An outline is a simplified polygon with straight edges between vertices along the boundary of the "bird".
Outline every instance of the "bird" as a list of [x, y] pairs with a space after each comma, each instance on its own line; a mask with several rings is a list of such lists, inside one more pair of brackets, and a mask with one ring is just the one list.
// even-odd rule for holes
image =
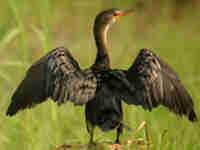
[[124, 128], [128, 128], [123, 119], [123, 113], [122, 102], [132, 105], [140, 106], [146, 110], [151, 111], [155, 108], [161, 105], [167, 107], [172, 112], [179, 116], [186, 116], [190, 122], [196, 122], [198, 119], [195, 112], [192, 98], [180, 80], [176, 72], [172, 69], [170, 65], [154, 53], [151, 49], [145, 48], [141, 49], [132, 64], [128, 69], [112, 69], [111, 67], [107, 41], [107, 33], [112, 24], [113, 24], [121, 18], [130, 14], [136, 13], [134, 9], [124, 10], [113, 8], [101, 12], [96, 16], [93, 29], [94, 37], [96, 43], [97, 51], [96, 58], [93, 64], [88, 69], [81, 69], [78, 63], [73, 57], [68, 49], [63, 47], [59, 47], [52, 50], [35, 62], [28, 70], [24, 78], [16, 89], [11, 98], [11, 102], [7, 110], [6, 115], [13, 116], [20, 110], [33, 107], [49, 99], [51, 99], [59, 105], [65, 104], [66, 102], [71, 101], [76, 106], [85, 106], [86, 126], [88, 132], [90, 136], [89, 143], [94, 143], [94, 131], [95, 127], [99, 127], [103, 132], [116, 129], [117, 133], [115, 142], [120, 143], [119, 137], [122, 133]]

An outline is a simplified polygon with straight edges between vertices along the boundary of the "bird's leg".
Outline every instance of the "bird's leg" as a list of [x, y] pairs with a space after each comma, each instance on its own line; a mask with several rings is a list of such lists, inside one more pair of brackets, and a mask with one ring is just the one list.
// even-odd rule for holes
[[90, 136], [90, 139], [89, 144], [95, 144], [93, 140], [94, 132], [94, 127], [91, 123], [87, 121], [87, 130]]
[[122, 133], [123, 129], [123, 125], [120, 123], [119, 127], [117, 127], [117, 131], [116, 144], [119, 144], [119, 138]]
[[94, 128], [93, 128], [89, 131], [90, 137], [90, 141], [89, 142], [90, 144], [94, 144], [93, 138], [94, 132]]

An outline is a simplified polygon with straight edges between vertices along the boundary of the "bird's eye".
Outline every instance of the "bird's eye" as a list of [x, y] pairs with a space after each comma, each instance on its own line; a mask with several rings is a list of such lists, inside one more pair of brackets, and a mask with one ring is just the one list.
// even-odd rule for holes
[[119, 16], [120, 13], [118, 12], [114, 12], [113, 16], [114, 15], [115, 16]]

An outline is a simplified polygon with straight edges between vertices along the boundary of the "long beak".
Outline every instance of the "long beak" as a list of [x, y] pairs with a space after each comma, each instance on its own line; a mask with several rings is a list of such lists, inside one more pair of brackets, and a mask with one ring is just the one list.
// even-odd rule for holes
[[135, 10], [131, 9], [130, 10], [122, 11], [119, 16], [126, 16], [132, 13], [135, 13]]

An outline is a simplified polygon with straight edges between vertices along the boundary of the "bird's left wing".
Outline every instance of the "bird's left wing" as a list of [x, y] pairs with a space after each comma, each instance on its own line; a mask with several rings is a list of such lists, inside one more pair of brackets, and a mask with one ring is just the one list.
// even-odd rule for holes
[[147, 49], [142, 49], [136, 59], [133, 65], [129, 68], [127, 72], [126, 71], [127, 78], [131, 83], [134, 89], [134, 100], [124, 100], [126, 102], [129, 104], [133, 104], [133, 101], [136, 101], [146, 109], [150, 110], [154, 107], [156, 107], [161, 104], [169, 108], [168, 109], [179, 115], [186, 115], [190, 121], [196, 121], [197, 119], [194, 109], [192, 98], [182, 84], [177, 75], [168, 64], [151, 51]]
[[19, 110], [32, 107], [38, 104], [43, 102], [49, 98], [51, 98], [59, 104], [65, 103], [67, 100], [71, 100], [73, 102], [78, 105], [83, 104], [90, 100], [94, 96], [96, 88], [96, 83], [95, 78], [92, 77], [88, 78], [80, 68], [77, 62], [66, 48], [61, 47], [53, 50], [39, 60], [30, 67], [24, 79], [14, 93], [12, 97], [12, 100], [7, 111], [7, 115], [12, 115], [16, 114]]

